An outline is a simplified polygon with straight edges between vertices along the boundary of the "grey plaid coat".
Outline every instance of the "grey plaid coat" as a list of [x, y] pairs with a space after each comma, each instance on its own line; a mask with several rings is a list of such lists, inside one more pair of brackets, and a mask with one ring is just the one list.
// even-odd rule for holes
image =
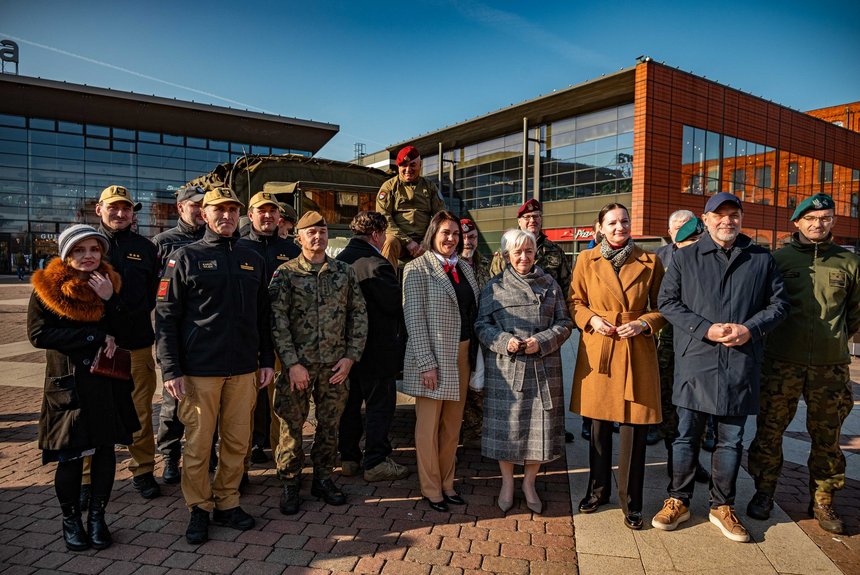
[[[570, 335], [574, 326], [566, 307], [563, 291], [552, 277], [536, 266], [532, 272], [523, 277], [508, 265], [503, 272], [491, 280], [483, 290], [475, 329], [483, 348], [485, 369], [484, 410], [482, 437], [482, 455], [494, 459], [513, 462], [536, 462], [553, 460], [561, 455], [564, 441], [564, 417], [562, 371], [560, 348]], [[522, 339], [534, 337], [541, 343], [539, 353], [509, 355], [506, 345], [513, 335]]]
[[[460, 399], [457, 363], [458, 346], [460, 337], [460, 315], [455, 291], [439, 259], [430, 251], [405, 265], [404, 272], [403, 299], [404, 316], [408, 334], [404, 363], [403, 392], [411, 396], [456, 401]], [[470, 266], [463, 261], [457, 266], [462, 279], [466, 280], [472, 288], [477, 302], [479, 297], [476, 278]], [[420, 373], [437, 368], [438, 384], [436, 390], [431, 391], [422, 385]]]

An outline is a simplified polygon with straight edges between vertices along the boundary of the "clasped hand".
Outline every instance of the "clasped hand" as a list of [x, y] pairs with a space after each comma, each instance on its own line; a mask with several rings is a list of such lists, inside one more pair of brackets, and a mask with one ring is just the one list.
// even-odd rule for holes
[[[533, 336], [524, 340], [514, 336], [509, 339], [506, 348], [511, 355], [521, 351], [527, 354], [533, 354], [538, 352], [540, 348], [539, 342]], [[525, 344], [525, 349], [521, 348], [521, 344]]]
[[640, 320], [636, 320], [622, 324], [616, 327], [600, 316], [593, 316], [589, 322], [593, 330], [598, 334], [609, 337], [616, 335], [622, 339], [633, 337], [640, 334], [643, 330]]
[[742, 345], [746, 343], [752, 338], [748, 328], [742, 324], [730, 323], [714, 323], [707, 331], [706, 338], [711, 341], [722, 344], [728, 347], [733, 347]]

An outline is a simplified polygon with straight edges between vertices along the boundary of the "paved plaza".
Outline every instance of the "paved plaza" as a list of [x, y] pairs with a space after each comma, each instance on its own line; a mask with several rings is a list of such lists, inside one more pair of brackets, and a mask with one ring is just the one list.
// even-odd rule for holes
[[[60, 513], [52, 485], [54, 465], [41, 466], [36, 437], [45, 356], [26, 342], [26, 309], [30, 288], [14, 278], [0, 280], [0, 515], [0, 573], [165, 574], [201, 573], [326, 575], [340, 573], [449, 575], [498, 573], [591, 575], [711, 573], [748, 574], [860, 574], [860, 416], [855, 408], [843, 430], [843, 445], [848, 461], [848, 485], [835, 502], [846, 523], [848, 535], [832, 536], [807, 517], [805, 461], [809, 451], [802, 406], [785, 439], [786, 467], [776, 497], [777, 507], [768, 522], [750, 520], [742, 513], [754, 487], [744, 468], [738, 482], [738, 510], [754, 541], [744, 545], [727, 540], [707, 520], [706, 486], [698, 485], [692, 508], [693, 519], [671, 534], [647, 527], [636, 533], [625, 528], [615, 495], [609, 504], [593, 515], [572, 515], [587, 482], [587, 444], [578, 436], [563, 458], [545, 467], [537, 483], [546, 508], [540, 517], [528, 511], [522, 498], [506, 516], [494, 505], [500, 482], [497, 463], [481, 457], [478, 447], [460, 448], [457, 486], [468, 504], [447, 514], [431, 511], [421, 500], [417, 482], [413, 444], [414, 410], [406, 400], [398, 406], [393, 430], [394, 458], [410, 467], [414, 474], [404, 480], [369, 484], [360, 478], [335, 478], [350, 498], [346, 506], [332, 507], [309, 497], [309, 478], [301, 493], [306, 499], [298, 516], [286, 517], [277, 510], [280, 485], [270, 464], [255, 465], [241, 505], [258, 519], [255, 529], [245, 532], [213, 526], [207, 544], [192, 547], [183, 539], [188, 517], [178, 486], [162, 485], [163, 496], [146, 502], [132, 489], [125, 450], [118, 451], [119, 469], [107, 517], [116, 543], [105, 551], [66, 552], [60, 532]], [[667, 481], [663, 444], [648, 448], [645, 515], [648, 520], [662, 506]], [[565, 382], [571, 384], [573, 341], [565, 352]], [[579, 431], [579, 417], [568, 413], [567, 429]], [[851, 367], [854, 381], [860, 381], [860, 360]], [[755, 433], [752, 419], [746, 433], [747, 445]], [[860, 386], [855, 386], [855, 399], [860, 401]], [[306, 424], [306, 441], [314, 430]]]

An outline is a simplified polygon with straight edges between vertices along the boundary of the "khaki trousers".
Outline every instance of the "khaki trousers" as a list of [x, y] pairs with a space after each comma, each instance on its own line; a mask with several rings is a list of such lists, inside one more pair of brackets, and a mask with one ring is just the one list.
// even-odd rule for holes
[[[225, 510], [239, 506], [239, 494], [238, 489], [244, 469], [243, 465], [250, 441], [251, 431], [251, 412], [257, 390], [257, 377], [255, 372], [225, 377], [205, 377], [185, 376], [186, 396], [179, 402], [178, 411], [180, 419], [185, 426], [185, 444], [181, 485], [184, 498], [189, 509], [195, 506], [208, 512], [214, 509]], [[217, 423], [220, 432], [219, 461], [213, 484], [209, 479], [209, 463], [214, 431]]]
[[157, 384], [152, 346], [131, 351], [131, 371], [134, 384], [132, 396], [141, 429], [133, 435], [133, 443], [128, 446], [131, 457], [128, 462], [128, 468], [134, 477], [154, 471], [155, 446], [154, 434], [152, 422], [153, 411], [152, 404]]
[[457, 362], [459, 378], [459, 401], [438, 400], [422, 397], [416, 397], [415, 409], [416, 413], [415, 442], [420, 489], [423, 496], [435, 502], [441, 501], [444, 493], [450, 495], [455, 493], [454, 484], [456, 453], [463, 416], [470, 374], [469, 357], [469, 341], [459, 342]]
[[382, 249], [380, 251], [382, 256], [389, 260], [396, 272], [398, 265], [399, 258], [403, 250], [403, 247], [400, 240], [395, 235], [386, 235]]

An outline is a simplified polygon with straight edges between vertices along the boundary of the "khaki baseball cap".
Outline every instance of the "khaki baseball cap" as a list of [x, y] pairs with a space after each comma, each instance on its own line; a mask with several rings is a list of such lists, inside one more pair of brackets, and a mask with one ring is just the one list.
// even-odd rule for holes
[[263, 205], [269, 204], [274, 206], [280, 210], [280, 206], [274, 194], [267, 192], [259, 192], [250, 198], [248, 208], [249, 210]]
[[209, 191], [204, 195], [203, 202], [203, 207], [210, 205], [216, 205], [230, 202], [235, 203], [243, 207], [244, 205], [230, 188], [224, 187], [220, 187]]
[[127, 189], [121, 186], [113, 185], [103, 189], [99, 198], [99, 203], [110, 204], [120, 201], [124, 201], [134, 206], [135, 203], [133, 202]]

